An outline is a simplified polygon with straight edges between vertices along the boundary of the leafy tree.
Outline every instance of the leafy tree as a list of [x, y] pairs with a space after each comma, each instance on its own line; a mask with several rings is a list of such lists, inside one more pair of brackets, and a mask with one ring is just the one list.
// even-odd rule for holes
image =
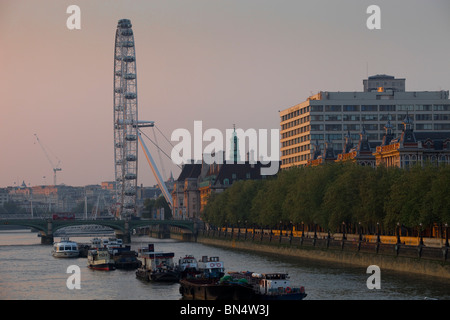
[[331, 184], [327, 187], [323, 200], [323, 210], [329, 213], [328, 228], [335, 230], [341, 227], [343, 223], [347, 226], [357, 222], [357, 216], [360, 215], [361, 199], [359, 189], [364, 180], [364, 168], [357, 165], [347, 165]]
[[431, 166], [421, 167], [419, 164], [407, 170], [403, 170], [401, 179], [398, 179], [393, 183], [389, 200], [386, 204], [386, 215], [384, 223], [387, 229], [393, 230], [398, 223], [410, 228], [417, 227], [420, 223], [425, 224], [430, 223], [431, 201], [431, 197], [427, 194], [431, 188], [431, 183], [436, 175], [436, 168]]
[[450, 165], [439, 167], [439, 171], [437, 173], [435, 179], [430, 183], [432, 183], [429, 195], [431, 204], [432, 216], [433, 221], [437, 223], [441, 223], [450, 225]]

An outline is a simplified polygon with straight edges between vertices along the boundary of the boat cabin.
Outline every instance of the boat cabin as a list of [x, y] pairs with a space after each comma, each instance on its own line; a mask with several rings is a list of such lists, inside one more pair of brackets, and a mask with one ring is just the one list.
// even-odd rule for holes
[[98, 248], [98, 249], [88, 251], [88, 260], [92, 262], [97, 261], [105, 262], [109, 262], [111, 260], [110, 258], [110, 254], [107, 249], [102, 248]]
[[78, 251], [78, 248], [76, 243], [74, 242], [60, 242], [54, 244], [54, 251], [57, 252], [63, 252], [74, 251]]
[[212, 257], [202, 256], [202, 258], [198, 263], [198, 267], [200, 271], [202, 271], [205, 276], [214, 277], [222, 277], [225, 271], [224, 266], [224, 262], [220, 261], [219, 257]]
[[198, 263], [195, 257], [191, 255], [186, 255], [185, 257], [181, 258], [179, 258], [178, 264], [181, 271], [185, 271], [187, 269], [197, 269], [198, 267]]
[[259, 279], [259, 289], [261, 294], [269, 295], [272, 294], [278, 294], [286, 292], [291, 290], [289, 276], [284, 273], [275, 273], [261, 274], [253, 273], [251, 277]]
[[102, 239], [101, 241], [103, 246], [109, 249], [111, 248], [122, 247], [123, 243], [122, 239], [113, 238], [110, 238], [106, 239]]
[[77, 243], [69, 240], [68, 238], [62, 238], [59, 242], [55, 242], [53, 245], [52, 251], [52, 255], [56, 257], [75, 257], [79, 255], [79, 249]]
[[142, 268], [149, 270], [156, 270], [173, 269], [175, 266], [173, 261], [174, 253], [170, 252], [169, 253], [157, 252], [153, 252], [153, 245], [148, 245], [150, 246], [138, 249], [138, 258], [142, 264]]

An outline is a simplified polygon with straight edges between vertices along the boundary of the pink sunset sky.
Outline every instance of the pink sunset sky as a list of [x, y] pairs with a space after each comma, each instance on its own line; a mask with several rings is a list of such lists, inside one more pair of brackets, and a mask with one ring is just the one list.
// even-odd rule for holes
[[[406, 79], [407, 91], [450, 90], [450, 4], [448, 0], [347, 1], [203, 0], [154, 1], [144, 0], [123, 1], [1, 0], [0, 5], [0, 188], [23, 183], [33, 186], [53, 183], [53, 170], [33, 134], [38, 135], [54, 162], [61, 161], [58, 183], [79, 186], [114, 180], [113, 123], [113, 66], [115, 30], [119, 19], [126, 18], [132, 21], [136, 47], [139, 119], [154, 121], [167, 138], [177, 127], [193, 130], [194, 120], [203, 120], [203, 129], [214, 128], [224, 130], [231, 127], [278, 129], [279, 125], [278, 111], [297, 104], [319, 91], [362, 91], [362, 81], [367, 75], [387, 74]], [[367, 7], [375, 3], [381, 7], [381, 30], [370, 30], [366, 27]], [[68, 30], [66, 8], [73, 3], [81, 8], [81, 30]], [[157, 183], [140, 150], [138, 183], [147, 186]], [[162, 154], [165, 179], [172, 171], [175, 179], [181, 171]], [[157, 140], [169, 155], [172, 147], [159, 134]], [[155, 160], [159, 164], [159, 156], [149, 142]], [[148, 128], [147, 134], [152, 137], [153, 131]]]

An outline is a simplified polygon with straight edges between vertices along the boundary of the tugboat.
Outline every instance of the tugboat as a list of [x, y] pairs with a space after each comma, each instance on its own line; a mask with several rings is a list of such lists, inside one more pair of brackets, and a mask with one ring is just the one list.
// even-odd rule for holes
[[68, 238], [61, 238], [60, 242], [56, 242], [53, 244], [52, 255], [53, 257], [62, 258], [71, 258], [78, 257], [80, 253], [79, 250], [77, 243], [69, 240]]
[[236, 272], [232, 273], [229, 273], [232, 279], [240, 281], [246, 281], [254, 288], [254, 294], [251, 299], [262, 300], [303, 300], [307, 295], [303, 286], [295, 287], [291, 286], [289, 275], [286, 273], [265, 273], [261, 274], [250, 272]]
[[199, 269], [197, 260], [194, 256], [190, 255], [185, 255], [185, 257], [181, 258], [182, 257], [179, 258], [177, 268], [180, 273], [180, 277], [183, 278], [194, 277], [202, 272]]
[[224, 263], [220, 261], [219, 257], [215, 256], [214, 257], [202, 256], [202, 259], [200, 260], [198, 264], [198, 268], [203, 278], [208, 278], [219, 279], [224, 276], [225, 272]]
[[88, 251], [88, 267], [95, 270], [101, 270], [108, 271], [115, 270], [115, 264], [113, 259], [112, 259], [110, 254], [106, 248], [96, 248], [98, 249], [93, 249]]
[[171, 253], [154, 252], [154, 248], [153, 244], [149, 244], [148, 247], [139, 249], [138, 252], [138, 258], [141, 262], [141, 266], [137, 269], [136, 273], [136, 277], [142, 280], [148, 281], [165, 282], [179, 282], [180, 272], [176, 269], [173, 261], [174, 253], [170, 252]]

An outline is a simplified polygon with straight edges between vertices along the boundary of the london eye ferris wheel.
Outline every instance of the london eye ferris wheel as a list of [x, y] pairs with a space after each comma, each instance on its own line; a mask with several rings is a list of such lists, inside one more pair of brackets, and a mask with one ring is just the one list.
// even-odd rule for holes
[[136, 58], [134, 41], [134, 37], [130, 20], [126, 19], [122, 19], [118, 21], [115, 39], [114, 66], [114, 151], [115, 171], [116, 193], [116, 215], [121, 218], [128, 218], [136, 213], [137, 176], [138, 164], [138, 129], [137, 125], [138, 113], [137, 88], [136, 75]]
[[143, 141], [139, 127], [154, 127], [154, 121], [144, 121], [138, 120], [138, 114], [136, 64], [136, 59], [134, 37], [131, 23], [129, 19], [122, 19], [118, 21], [115, 38], [114, 67], [114, 151], [115, 175], [116, 192], [115, 217], [123, 219], [128, 219], [132, 216], [137, 215], [137, 196], [138, 186], [137, 182], [138, 174], [138, 141], [143, 148], [145, 155], [160, 188], [170, 208], [173, 207], [171, 196], [144, 141]]

